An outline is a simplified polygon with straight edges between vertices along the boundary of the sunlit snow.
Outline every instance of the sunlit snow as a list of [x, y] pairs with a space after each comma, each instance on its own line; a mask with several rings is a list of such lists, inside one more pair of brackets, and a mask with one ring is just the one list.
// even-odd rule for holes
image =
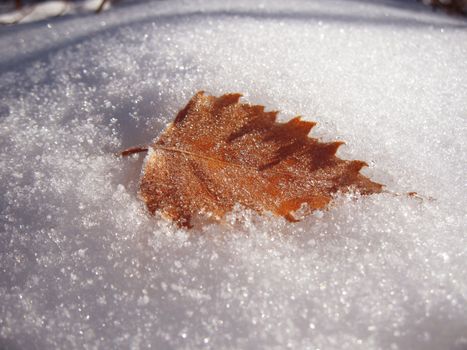
[[[102, 14], [71, 15], [0, 28], [0, 349], [458, 349], [467, 349], [467, 220], [466, 216], [467, 130], [467, 21], [431, 11], [419, 4], [397, 1], [310, 1], [300, 0], [256, 2], [246, 1], [122, 2]], [[297, 225], [238, 209], [223, 222], [184, 232], [159, 217], [150, 217], [136, 194], [143, 155], [120, 160], [113, 153], [127, 147], [147, 143], [159, 134], [198, 89], [216, 95], [228, 92], [243, 92], [244, 101], [263, 104], [270, 110], [280, 110], [283, 121], [297, 114], [319, 123], [312, 133], [324, 140], [345, 140], [338, 156], [370, 163], [364, 173], [394, 193], [418, 192], [424, 200], [384, 193], [367, 197], [338, 196], [328, 211], [316, 212]]]

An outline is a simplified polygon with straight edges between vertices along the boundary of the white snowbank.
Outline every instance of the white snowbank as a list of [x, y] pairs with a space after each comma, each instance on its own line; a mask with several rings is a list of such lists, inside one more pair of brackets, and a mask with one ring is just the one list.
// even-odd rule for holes
[[[467, 35], [465, 22], [402, 3], [392, 2], [291, 0], [251, 3], [247, 1], [124, 3], [99, 16], [69, 16], [0, 29], [0, 211], [0, 349], [98, 349], [120, 348], [143, 349], [465, 349], [467, 345], [466, 180], [467, 148]], [[238, 210], [223, 223], [188, 232], [178, 230], [162, 219], [148, 216], [136, 194], [142, 158], [117, 159], [112, 152], [152, 140], [198, 89], [211, 93], [244, 92], [245, 100], [283, 111], [283, 119], [299, 114], [320, 123], [312, 132], [326, 140], [343, 139], [348, 144], [339, 150], [340, 157], [365, 160], [371, 165], [364, 173], [394, 192], [415, 191], [435, 201], [380, 195], [354, 199], [340, 196], [328, 211], [318, 212], [296, 225]]]

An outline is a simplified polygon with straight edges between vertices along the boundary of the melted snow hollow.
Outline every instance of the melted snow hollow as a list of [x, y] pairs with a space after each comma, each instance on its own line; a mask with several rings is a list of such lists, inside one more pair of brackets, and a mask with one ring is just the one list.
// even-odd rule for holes
[[[69, 16], [0, 28], [0, 211], [0, 349], [467, 349], [467, 222], [466, 218], [467, 110], [467, 22], [403, 2], [327, 1], [260, 1], [121, 3], [102, 15]], [[148, 143], [159, 134], [198, 89], [216, 95], [228, 92], [244, 92], [243, 101], [264, 104], [269, 110], [281, 110], [283, 121], [297, 114], [319, 123], [312, 134], [324, 140], [346, 140], [339, 157], [365, 160], [371, 165], [363, 172], [393, 193], [418, 192], [425, 200], [387, 194], [368, 196], [338, 196], [328, 211], [316, 212], [297, 225], [238, 209], [221, 223], [186, 232], [157, 217], [150, 217], [136, 194], [143, 155], [120, 159], [112, 153], [132, 145]]]

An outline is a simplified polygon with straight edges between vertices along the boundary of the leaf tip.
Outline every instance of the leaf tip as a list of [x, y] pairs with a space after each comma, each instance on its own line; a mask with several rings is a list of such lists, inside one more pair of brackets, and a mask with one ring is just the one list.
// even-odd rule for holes
[[311, 129], [318, 123], [309, 121], [305, 121], [301, 120], [302, 116], [296, 116], [290, 120], [285, 124], [288, 128], [293, 129], [300, 132], [302, 134], [306, 136], [308, 135], [311, 130]]
[[214, 104], [217, 109], [221, 109], [234, 104], [238, 103], [240, 98], [242, 97], [242, 94], [238, 93], [232, 93], [228, 94], [225, 94], [219, 97], [220, 98], [211, 97], [214, 102]]

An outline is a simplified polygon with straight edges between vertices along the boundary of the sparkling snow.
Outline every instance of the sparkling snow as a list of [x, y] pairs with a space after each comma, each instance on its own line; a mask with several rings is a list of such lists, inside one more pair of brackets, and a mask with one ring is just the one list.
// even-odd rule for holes
[[[73, 15], [0, 28], [0, 227], [0, 349], [458, 349], [467, 349], [467, 220], [466, 216], [467, 130], [467, 24], [464, 20], [433, 12], [417, 3], [355, 0], [318, 2], [302, 0], [255, 2], [246, 1], [123, 2], [101, 15]], [[320, 123], [312, 133], [326, 140], [344, 139], [347, 145], [338, 150], [341, 157], [366, 160], [371, 166], [363, 172], [395, 193], [418, 192], [425, 200], [387, 194], [365, 197], [339, 196], [329, 211], [317, 212], [296, 225], [277, 218], [263, 217], [238, 209], [221, 223], [186, 232], [157, 217], [150, 217], [136, 194], [143, 155], [119, 160], [112, 152], [153, 140], [198, 89], [216, 95], [227, 92], [244, 92], [244, 101], [265, 104], [269, 110], [281, 110], [283, 120], [298, 114]]]

